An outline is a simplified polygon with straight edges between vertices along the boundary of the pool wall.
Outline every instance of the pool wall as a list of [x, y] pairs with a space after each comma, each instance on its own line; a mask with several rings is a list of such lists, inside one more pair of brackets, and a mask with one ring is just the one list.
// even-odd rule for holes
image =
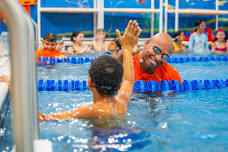
[[[5, 75], [10, 76], [10, 61], [8, 57], [1, 57], [0, 60], [0, 75]], [[7, 97], [9, 91], [8, 86], [6, 83], [0, 82], [0, 109], [2, 109], [3, 102], [4, 102]]]

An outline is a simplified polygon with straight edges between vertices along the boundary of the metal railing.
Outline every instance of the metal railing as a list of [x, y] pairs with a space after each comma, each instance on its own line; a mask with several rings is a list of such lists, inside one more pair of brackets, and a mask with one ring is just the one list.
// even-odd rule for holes
[[38, 139], [38, 132], [37, 109], [37, 99], [36, 88], [35, 53], [35, 49], [34, 32], [31, 20], [27, 14], [16, 0], [0, 0], [0, 10], [5, 14], [7, 21], [7, 26], [9, 33], [11, 62], [12, 80], [10, 91], [12, 101], [13, 123], [14, 139], [16, 146], [16, 152], [33, 152], [33, 143], [34, 139]]

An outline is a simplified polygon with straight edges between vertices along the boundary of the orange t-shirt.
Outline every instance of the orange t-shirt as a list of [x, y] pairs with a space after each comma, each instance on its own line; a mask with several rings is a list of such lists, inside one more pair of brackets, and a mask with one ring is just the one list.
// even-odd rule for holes
[[53, 60], [56, 56], [65, 55], [67, 54], [64, 52], [59, 52], [55, 50], [51, 50], [42, 49], [38, 50], [36, 52], [36, 62], [39, 62], [39, 57], [46, 57], [44, 58], [51, 57]]
[[134, 68], [135, 72], [135, 81], [141, 80], [148, 81], [152, 80], [157, 82], [161, 82], [163, 80], [171, 81], [172, 80], [178, 80], [180, 84], [182, 82], [181, 79], [179, 72], [173, 67], [166, 62], [162, 65], [156, 68], [155, 72], [152, 75], [147, 73], [142, 70], [140, 66], [139, 61], [141, 54], [138, 54], [133, 57]]

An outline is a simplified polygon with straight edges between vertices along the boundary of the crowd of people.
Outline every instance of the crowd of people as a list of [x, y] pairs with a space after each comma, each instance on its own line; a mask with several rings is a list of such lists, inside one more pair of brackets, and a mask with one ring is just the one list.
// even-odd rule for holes
[[[79, 31], [74, 31], [71, 36], [71, 41], [74, 43], [70, 46], [69, 46], [65, 52], [62, 49], [64, 44], [63, 41], [57, 39], [56, 35], [49, 33], [44, 36], [42, 42], [43, 48], [36, 52], [37, 62], [39, 57], [41, 56], [45, 57], [49, 56], [53, 58], [57, 55], [60, 59], [72, 54], [79, 55], [92, 52], [104, 53], [108, 55], [114, 55], [118, 54], [121, 49], [121, 46], [117, 38], [109, 42], [105, 40], [106, 34], [103, 28], [96, 31], [96, 38], [92, 41], [91, 45], [87, 45], [83, 44], [84, 38], [84, 33]], [[211, 29], [209, 28], [206, 29], [206, 25], [204, 21], [197, 21], [195, 24], [190, 36], [190, 38], [185, 36], [184, 31], [178, 31], [173, 34], [173, 49], [172, 53], [178, 53], [189, 52], [195, 54], [210, 54], [208, 53], [223, 54], [228, 53], [228, 42], [226, 42], [226, 37], [225, 32], [222, 28], [217, 30], [214, 37]], [[144, 46], [139, 46], [138, 43], [133, 47], [133, 56], [144, 50]], [[188, 45], [185, 45], [184, 41], [189, 40]], [[210, 47], [208, 41], [210, 41]]]
[[[200, 20], [195, 23], [193, 30], [191, 33], [189, 40], [188, 49], [183, 43], [183, 41], [187, 39], [188, 41], [188, 38], [185, 38], [184, 32], [182, 31], [178, 31], [174, 33], [174, 43], [173, 41], [174, 48], [173, 53], [180, 53], [188, 51], [192, 52], [195, 54], [209, 54], [211, 49], [211, 53], [219, 54], [223, 54], [228, 53], [228, 42], [226, 41], [226, 37], [224, 29], [220, 29], [216, 30], [215, 35], [216, 36], [213, 35], [211, 27], [206, 29], [206, 25], [204, 21]], [[211, 42], [211, 44], [209, 47], [209, 43], [207, 42]]]

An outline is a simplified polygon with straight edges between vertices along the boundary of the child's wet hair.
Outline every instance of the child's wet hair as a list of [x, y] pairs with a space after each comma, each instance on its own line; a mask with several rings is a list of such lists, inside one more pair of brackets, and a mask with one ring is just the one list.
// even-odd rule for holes
[[123, 68], [121, 63], [116, 59], [112, 57], [107, 55], [104, 55], [94, 60], [91, 64], [89, 71], [89, 77], [90, 77], [93, 84], [92, 88], [93, 87], [95, 87], [99, 93], [100, 94], [106, 96], [110, 96], [108, 97], [114, 96], [115, 92], [118, 91], [118, 87], [119, 88], [122, 81], [123, 72]]
[[51, 33], [48, 33], [44, 35], [43, 40], [43, 41], [56, 42], [57, 40], [57, 36], [55, 34]]
[[77, 37], [80, 33], [84, 33], [80, 31], [74, 31], [71, 36], [71, 41], [76, 42], [72, 39], [75, 37]]

